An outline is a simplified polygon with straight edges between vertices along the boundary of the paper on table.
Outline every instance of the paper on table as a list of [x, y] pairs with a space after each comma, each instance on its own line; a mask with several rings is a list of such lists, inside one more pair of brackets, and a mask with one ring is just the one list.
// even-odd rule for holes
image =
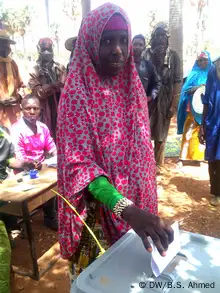
[[25, 184], [21, 183], [21, 184], [16, 185], [14, 189], [16, 192], [25, 191], [27, 191], [35, 188], [36, 186], [29, 184]]
[[174, 238], [173, 242], [169, 245], [168, 249], [166, 252], [166, 256], [164, 257], [161, 256], [158, 251], [155, 245], [153, 244], [151, 244], [153, 249], [151, 261], [151, 267], [154, 275], [157, 277], [160, 275], [173, 259], [177, 254], [180, 250], [180, 246], [179, 227], [178, 222], [176, 222], [171, 226], [174, 232]]
[[57, 156], [54, 156], [50, 158], [45, 160], [44, 162], [48, 167], [52, 167], [56, 168], [57, 166]]

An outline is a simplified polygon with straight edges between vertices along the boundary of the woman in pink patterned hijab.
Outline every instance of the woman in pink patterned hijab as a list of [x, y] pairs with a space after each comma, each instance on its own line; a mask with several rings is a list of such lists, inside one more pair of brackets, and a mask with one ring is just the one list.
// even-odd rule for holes
[[[145, 92], [137, 73], [131, 52], [131, 33], [130, 24], [126, 14], [122, 9], [115, 5], [107, 3], [89, 13], [82, 23], [77, 40], [75, 51], [69, 73], [59, 106], [57, 141], [58, 153], [58, 182], [59, 192], [65, 196], [92, 228], [97, 231], [97, 223], [100, 223], [106, 240], [110, 246], [129, 230], [133, 228], [142, 239], [147, 250], [152, 251], [146, 236], [151, 236], [161, 254], [164, 255], [164, 251], [172, 240], [173, 234], [172, 229], [161, 221], [157, 215], [157, 197], [154, 154], [151, 143], [147, 103]], [[78, 273], [89, 264], [94, 257], [94, 247], [80, 220], [63, 200], [59, 200], [59, 226], [61, 253], [62, 257], [71, 260], [79, 265], [80, 256], [88, 257], [88, 263], [80, 263]]]

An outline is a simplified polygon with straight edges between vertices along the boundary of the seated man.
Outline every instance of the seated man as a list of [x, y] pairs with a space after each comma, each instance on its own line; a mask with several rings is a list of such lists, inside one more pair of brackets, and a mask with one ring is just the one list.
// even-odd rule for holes
[[[8, 177], [7, 168], [7, 167], [15, 169], [30, 169], [34, 168], [34, 162], [24, 162], [20, 161], [17, 159], [15, 159], [15, 152], [13, 144], [12, 144], [8, 129], [1, 125], [0, 126], [0, 184]], [[0, 220], [2, 220], [5, 224], [8, 232], [9, 232], [18, 228], [17, 221], [17, 217], [9, 215], [4, 213], [0, 213]], [[1, 201], [0, 202], [0, 206], [4, 205], [6, 203]]]
[[[1, 262], [0, 267], [1, 267], [0, 276], [0, 292], [10, 292], [10, 273], [11, 253], [11, 249], [8, 234], [11, 230], [18, 229], [20, 228], [17, 223], [17, 217], [3, 213], [0, 213], [0, 258]], [[21, 162], [15, 159], [14, 150], [9, 134], [8, 129], [1, 125], [0, 126], [0, 186], [3, 181], [8, 177], [7, 167], [15, 169], [20, 168], [26, 169], [30, 169], [34, 168], [34, 163], [28, 162]], [[0, 201], [0, 207], [7, 203]], [[11, 245], [12, 247], [16, 244], [11, 240]]]
[[[47, 126], [38, 120], [40, 116], [40, 102], [38, 98], [32, 95], [27, 95], [22, 101], [21, 105], [22, 109], [23, 116], [17, 123], [12, 126], [11, 132], [13, 139], [15, 147], [16, 158], [23, 162], [35, 161], [36, 165], [36, 168], [40, 170], [42, 162], [45, 160], [47, 154], [52, 156], [56, 156], [57, 154], [56, 146]], [[57, 198], [53, 198], [43, 205], [44, 215], [44, 221], [45, 225], [54, 230], [57, 230], [56, 199]]]
[[15, 158], [15, 152], [14, 147], [10, 138], [8, 129], [0, 124], [0, 183], [8, 177], [7, 168], [8, 167], [14, 169], [21, 169], [19, 168], [25, 169], [34, 168], [34, 162], [22, 162]]

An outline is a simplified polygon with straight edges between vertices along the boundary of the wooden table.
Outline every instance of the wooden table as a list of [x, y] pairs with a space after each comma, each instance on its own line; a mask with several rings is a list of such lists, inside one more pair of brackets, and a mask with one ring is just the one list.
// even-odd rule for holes
[[[39, 172], [39, 178], [35, 179], [29, 179], [29, 176], [23, 176], [21, 173], [9, 179], [6, 179], [0, 186], [0, 201], [4, 201], [8, 203], [0, 207], [0, 211], [5, 213], [20, 217], [22, 217], [25, 223], [26, 227], [33, 267], [33, 273], [29, 274], [24, 272], [14, 270], [17, 274], [28, 276], [34, 279], [39, 280], [42, 275], [51, 267], [51, 262], [48, 266], [44, 271], [40, 272], [38, 265], [35, 245], [31, 222], [31, 215], [33, 212], [35, 210], [50, 199], [56, 196], [51, 190], [51, 188], [56, 188], [57, 184], [57, 170], [53, 168], [45, 168]], [[23, 178], [23, 182], [18, 183], [17, 179]], [[24, 189], [29, 189], [27, 188], [33, 187], [32, 189], [24, 191]]]

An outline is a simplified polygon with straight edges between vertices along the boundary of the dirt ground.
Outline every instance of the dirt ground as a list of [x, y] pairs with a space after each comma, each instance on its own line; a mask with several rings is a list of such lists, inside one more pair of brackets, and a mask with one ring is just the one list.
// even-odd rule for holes
[[[159, 208], [160, 216], [173, 221], [178, 219], [181, 229], [202, 234], [220, 238], [220, 208], [215, 208], [209, 205], [209, 186], [208, 167], [205, 163], [201, 166], [185, 166], [180, 169], [177, 165], [177, 159], [166, 159], [165, 170], [164, 174], [158, 176], [158, 186]], [[69, 293], [68, 265], [66, 261], [59, 259], [59, 261], [42, 277], [40, 281], [34, 281], [27, 277], [21, 277], [12, 273], [12, 286], [11, 293], [15, 293], [19, 292], [26, 293]], [[55, 233], [43, 227], [43, 218], [41, 213], [33, 218], [33, 227], [36, 237], [37, 256], [39, 257], [45, 253], [52, 246], [56, 243], [57, 237]], [[27, 240], [18, 239], [16, 248], [12, 252], [12, 263], [21, 268], [30, 268], [30, 258], [27, 244]], [[59, 248], [56, 244], [47, 254], [45, 258], [41, 261], [41, 266], [45, 266], [52, 254], [59, 252]], [[175, 134], [175, 128], [172, 124], [170, 135]]]

